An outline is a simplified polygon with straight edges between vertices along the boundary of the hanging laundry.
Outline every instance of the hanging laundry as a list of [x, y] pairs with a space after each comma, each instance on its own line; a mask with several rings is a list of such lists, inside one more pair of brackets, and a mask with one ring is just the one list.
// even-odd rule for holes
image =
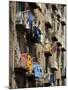
[[29, 23], [32, 30], [32, 23], [34, 19], [34, 17], [31, 12], [29, 12], [28, 17]]
[[25, 27], [26, 25], [26, 29], [30, 29], [29, 22], [30, 21], [27, 21]]
[[42, 68], [39, 64], [35, 63], [33, 66], [33, 70], [35, 75], [35, 78], [38, 79], [42, 76]]
[[32, 71], [32, 59], [30, 55], [28, 55], [27, 64], [27, 69], [30, 71]]
[[51, 64], [51, 68], [57, 70], [58, 70], [58, 64], [54, 59]]
[[41, 36], [40, 41], [42, 43], [44, 43], [44, 35], [42, 33], [41, 35], [40, 38]]
[[26, 61], [28, 56], [28, 53], [25, 53], [21, 54], [21, 59]]
[[26, 27], [26, 25], [28, 18], [28, 13], [30, 12], [27, 11], [23, 13], [24, 19], [24, 24]]
[[28, 19], [25, 25], [26, 31], [28, 33], [30, 33], [30, 25]]
[[50, 52], [52, 48], [50, 43], [48, 42], [50, 41], [47, 41], [45, 46], [45, 50]]
[[37, 41], [40, 41], [40, 37], [41, 33], [40, 29], [38, 27], [34, 26], [34, 36]]
[[25, 53], [21, 54], [21, 56], [20, 63], [22, 67], [26, 68], [27, 61], [28, 57], [28, 53]]

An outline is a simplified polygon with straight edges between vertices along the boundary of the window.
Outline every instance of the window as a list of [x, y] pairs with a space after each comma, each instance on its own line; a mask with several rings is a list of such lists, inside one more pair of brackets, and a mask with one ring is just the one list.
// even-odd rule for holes
[[62, 51], [61, 61], [62, 65], [62, 70], [64, 67], [64, 53]]
[[62, 32], [61, 30], [61, 35], [65, 34], [64, 33], [64, 26], [62, 24], [61, 28]]
[[46, 74], [48, 71], [48, 62], [49, 58], [47, 57], [46, 56], [45, 66]]
[[17, 39], [19, 43], [19, 47], [20, 45], [20, 38], [21, 37], [17, 36]]
[[57, 32], [59, 29], [59, 22], [57, 22]]
[[40, 52], [38, 52], [38, 56], [40, 59]]
[[64, 15], [64, 7], [62, 5], [61, 10], [62, 18]]
[[49, 32], [47, 26], [45, 30], [46, 32], [46, 37], [47, 39], [49, 35], [48, 34]]
[[47, 4], [46, 3], [46, 8], [49, 9], [49, 5]]
[[48, 26], [47, 28], [46, 26], [45, 31], [46, 33], [45, 38], [49, 40], [50, 40], [50, 35]]
[[53, 23], [54, 25], [54, 31], [55, 29], [55, 19]]
[[53, 20], [54, 18], [54, 16], [52, 12], [51, 16]]
[[55, 30], [55, 20], [53, 12], [51, 15], [52, 21], [53, 30]]
[[59, 66], [59, 60], [60, 52], [61, 51], [57, 50], [57, 58], [58, 68]]
[[24, 2], [17, 2], [16, 5], [16, 12], [20, 11], [24, 11], [25, 7], [24, 3], [25, 4]]

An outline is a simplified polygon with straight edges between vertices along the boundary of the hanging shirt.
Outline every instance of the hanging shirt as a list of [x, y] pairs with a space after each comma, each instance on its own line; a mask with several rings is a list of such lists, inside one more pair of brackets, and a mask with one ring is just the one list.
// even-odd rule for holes
[[56, 60], [52, 61], [51, 66], [51, 68], [54, 68], [58, 70], [58, 65], [56, 61], [54, 61]]
[[20, 62], [22, 66], [26, 68], [27, 61], [28, 55], [28, 53], [22, 53], [21, 56]]
[[26, 29], [30, 29], [29, 22], [27, 22], [25, 26], [26, 26]]
[[42, 33], [40, 37], [41, 37], [41, 40], [40, 40], [43, 44], [44, 40], [44, 35]]
[[29, 14], [29, 18], [28, 19], [31, 24], [34, 19], [34, 17], [30, 11]]
[[36, 40], [40, 40], [40, 36], [41, 32], [38, 27], [34, 26], [34, 36]]
[[24, 25], [26, 25], [28, 17], [28, 12], [25, 12], [24, 15]]
[[36, 64], [33, 65], [33, 69], [35, 76], [35, 78], [40, 78], [42, 75], [42, 69], [40, 65], [36, 63]]
[[29, 21], [30, 27], [32, 27], [32, 23], [34, 19], [34, 17], [30, 11], [28, 15], [28, 19]]

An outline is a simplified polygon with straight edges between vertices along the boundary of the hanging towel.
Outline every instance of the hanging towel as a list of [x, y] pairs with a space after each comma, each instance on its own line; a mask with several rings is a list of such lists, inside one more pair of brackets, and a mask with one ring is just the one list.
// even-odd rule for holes
[[40, 39], [41, 43], [45, 42], [44, 41], [44, 36], [45, 35], [41, 34]]
[[27, 69], [30, 71], [32, 71], [32, 59], [30, 55], [28, 55], [27, 65]]

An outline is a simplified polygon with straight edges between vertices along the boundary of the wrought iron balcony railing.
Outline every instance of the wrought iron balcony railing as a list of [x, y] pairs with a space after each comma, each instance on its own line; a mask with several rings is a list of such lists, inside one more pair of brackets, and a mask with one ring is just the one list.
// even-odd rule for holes
[[25, 24], [25, 20], [26, 21], [28, 17], [28, 12], [29, 14], [30, 10], [25, 10], [27, 11], [21, 11], [16, 13], [16, 24]]

